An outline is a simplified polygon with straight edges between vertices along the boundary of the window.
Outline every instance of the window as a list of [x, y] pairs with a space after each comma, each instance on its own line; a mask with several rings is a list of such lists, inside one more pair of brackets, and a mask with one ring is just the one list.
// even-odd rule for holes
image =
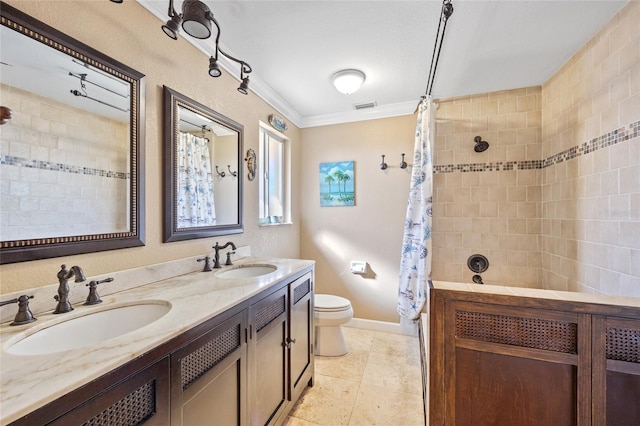
[[272, 224], [287, 223], [291, 222], [289, 202], [290, 190], [289, 147], [289, 139], [285, 136], [264, 123], [260, 122], [259, 170], [259, 191], [260, 203], [259, 220], [260, 224]]

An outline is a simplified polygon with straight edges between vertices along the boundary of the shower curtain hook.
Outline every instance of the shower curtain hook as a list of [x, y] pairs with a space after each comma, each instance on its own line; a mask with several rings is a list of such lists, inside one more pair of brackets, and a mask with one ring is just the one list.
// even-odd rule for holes
[[388, 166], [384, 159], [385, 159], [385, 155], [382, 155], [382, 161], [380, 165], [380, 169], [382, 170], [386, 170]]

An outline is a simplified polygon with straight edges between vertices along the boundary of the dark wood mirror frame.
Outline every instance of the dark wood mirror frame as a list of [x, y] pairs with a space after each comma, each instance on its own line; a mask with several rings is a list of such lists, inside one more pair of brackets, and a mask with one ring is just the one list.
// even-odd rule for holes
[[0, 3], [1, 25], [16, 31], [61, 52], [114, 76], [129, 84], [131, 92], [130, 119], [130, 192], [129, 231], [122, 232], [88, 235], [77, 235], [61, 237], [47, 237], [24, 240], [2, 241], [0, 248], [0, 264], [5, 264], [117, 249], [140, 246], [144, 246], [145, 234], [144, 220], [145, 216], [144, 171], [144, 154], [145, 96], [144, 75], [88, 46], [4, 3]]
[[[243, 166], [242, 155], [244, 130], [242, 125], [198, 102], [165, 86], [164, 85], [163, 95], [164, 111], [163, 115], [164, 139], [163, 179], [164, 185], [164, 219], [163, 224], [164, 242], [169, 242], [243, 233]], [[197, 114], [205, 117], [237, 133], [238, 137], [237, 162], [237, 223], [185, 228], [179, 228], [177, 218], [177, 138], [179, 126], [179, 107], [188, 109]]]

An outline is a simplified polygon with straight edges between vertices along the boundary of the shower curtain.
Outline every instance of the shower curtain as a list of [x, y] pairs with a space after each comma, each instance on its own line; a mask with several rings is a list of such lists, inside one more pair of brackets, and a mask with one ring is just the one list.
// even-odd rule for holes
[[430, 96], [426, 96], [419, 105], [415, 137], [412, 173], [407, 211], [406, 215], [402, 247], [397, 309], [398, 315], [407, 320], [417, 320], [427, 300], [428, 282], [431, 276], [431, 262], [432, 258], [431, 247], [432, 212], [433, 176], [432, 149], [433, 123], [433, 104]]
[[197, 226], [204, 226], [215, 225], [216, 221], [214, 198], [214, 192], [209, 147], [209, 140], [203, 137], [199, 137], [189, 133], [180, 132], [178, 146], [177, 201], [177, 228], [187, 228]]

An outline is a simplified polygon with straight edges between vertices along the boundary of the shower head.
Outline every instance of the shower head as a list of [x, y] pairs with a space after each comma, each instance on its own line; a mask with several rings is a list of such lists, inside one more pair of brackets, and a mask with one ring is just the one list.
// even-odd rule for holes
[[489, 147], [489, 143], [483, 140], [482, 140], [481, 136], [476, 136], [474, 139], [475, 143], [474, 150], [475, 152], [480, 153], [486, 151]]

